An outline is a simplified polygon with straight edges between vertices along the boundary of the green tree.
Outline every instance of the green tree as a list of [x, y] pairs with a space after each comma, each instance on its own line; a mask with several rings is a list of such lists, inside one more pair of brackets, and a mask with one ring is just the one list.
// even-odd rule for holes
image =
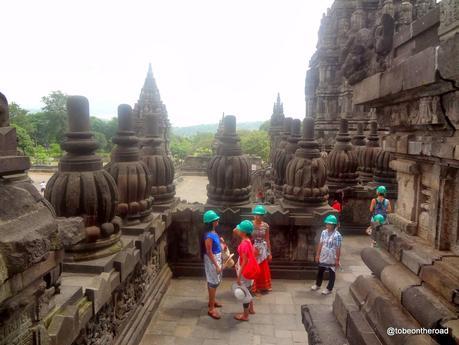
[[34, 143], [33, 142], [26, 130], [18, 125], [13, 123], [12, 125], [16, 130], [18, 145], [19, 148], [22, 152], [25, 155], [33, 157], [35, 153]]
[[107, 141], [106, 136], [102, 133], [93, 131], [96, 140], [99, 145], [98, 152], [107, 152], [106, 149], [107, 145]]
[[172, 154], [175, 158], [181, 159], [185, 159], [184, 158], [192, 153], [192, 141], [188, 138], [175, 135], [172, 134], [171, 137], [170, 146]]
[[30, 120], [31, 117], [28, 111], [29, 110], [24, 109], [14, 102], [10, 102], [9, 106], [10, 122], [24, 129], [30, 137], [32, 137], [34, 133], [34, 127]]
[[47, 122], [48, 141], [48, 144], [53, 143], [58, 143], [63, 139], [64, 134], [67, 130], [67, 108], [66, 110], [67, 95], [59, 91], [53, 91], [47, 96], [42, 97], [42, 101], [44, 105], [42, 111], [46, 114]]
[[256, 155], [261, 157], [264, 161], [268, 161], [269, 147], [269, 142], [268, 133], [265, 131], [258, 130], [260, 131], [240, 131], [238, 132], [241, 139], [241, 147], [244, 153]]

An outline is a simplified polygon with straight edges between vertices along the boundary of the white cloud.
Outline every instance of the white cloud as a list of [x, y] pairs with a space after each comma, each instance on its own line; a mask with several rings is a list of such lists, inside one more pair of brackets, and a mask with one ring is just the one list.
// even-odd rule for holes
[[3, 19], [0, 23], [4, 48], [0, 65], [0, 89], [9, 99], [27, 108], [40, 108], [40, 97], [54, 90], [61, 90], [69, 94], [84, 94], [90, 101], [92, 115], [108, 118], [115, 115], [118, 103], [135, 103], [147, 71], [148, 62], [152, 62], [154, 72], [163, 100], [167, 106], [172, 123], [181, 126], [192, 124], [217, 122], [223, 112], [238, 115], [238, 121], [264, 120], [269, 118], [277, 91], [281, 93], [287, 114], [297, 118], [304, 117], [304, 80], [309, 58], [314, 53], [320, 19], [333, 0], [234, 0], [230, 1], [214, 0], [94, 1], [32, 0], [24, 1], [9, 0], [2, 4]]

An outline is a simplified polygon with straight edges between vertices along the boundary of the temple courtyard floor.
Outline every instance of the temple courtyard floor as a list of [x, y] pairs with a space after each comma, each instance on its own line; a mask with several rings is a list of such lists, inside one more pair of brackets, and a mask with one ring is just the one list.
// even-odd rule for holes
[[[252, 315], [248, 322], [239, 322], [233, 319], [234, 314], [242, 311], [242, 305], [237, 303], [230, 290], [233, 279], [226, 277], [217, 292], [217, 298], [223, 305], [221, 311], [222, 317], [219, 321], [211, 319], [207, 314], [207, 290], [204, 278], [179, 278], [172, 280], [169, 288], [142, 339], [141, 345], [177, 345], [181, 344], [192, 345], [223, 345], [308, 344], [307, 335], [301, 322], [301, 305], [308, 304], [319, 304], [330, 307], [334, 299], [334, 294], [326, 296], [321, 295], [318, 291], [314, 292], [309, 289], [315, 281], [283, 280], [273, 280], [273, 293], [254, 298], [256, 315]], [[349, 235], [344, 237], [341, 262], [343, 270], [338, 272], [334, 291], [348, 287], [360, 274], [371, 274], [360, 258], [360, 250], [370, 245], [370, 239], [366, 236]], [[326, 285], [326, 280], [322, 286]]]

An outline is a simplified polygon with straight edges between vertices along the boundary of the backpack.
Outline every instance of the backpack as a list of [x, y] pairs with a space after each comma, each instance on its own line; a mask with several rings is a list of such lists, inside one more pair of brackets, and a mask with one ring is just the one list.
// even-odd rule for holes
[[381, 201], [376, 198], [376, 202], [373, 214], [373, 216], [378, 214], [382, 215], [385, 220], [387, 216], [388, 200], [384, 198], [382, 201]]

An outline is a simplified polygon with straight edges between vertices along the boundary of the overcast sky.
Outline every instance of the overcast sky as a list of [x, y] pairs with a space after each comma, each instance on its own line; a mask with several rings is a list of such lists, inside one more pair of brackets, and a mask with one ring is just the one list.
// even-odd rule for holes
[[0, 25], [3, 47], [0, 59], [0, 89], [9, 99], [28, 109], [40, 109], [41, 97], [54, 90], [60, 90], [68, 94], [80, 94], [89, 98], [92, 115], [104, 118], [115, 116], [117, 105], [121, 103], [134, 104], [138, 98], [150, 61], [163, 100], [167, 107], [172, 124], [178, 126], [217, 122], [223, 112], [237, 115], [239, 121], [265, 120], [269, 118], [276, 95], [280, 92], [286, 114], [298, 118], [303, 118], [305, 112], [304, 81], [309, 59], [314, 52], [317, 40], [317, 33], [322, 15], [331, 4], [333, 0], [180, 0], [120, 1], [2, 0], [2, 19]]

